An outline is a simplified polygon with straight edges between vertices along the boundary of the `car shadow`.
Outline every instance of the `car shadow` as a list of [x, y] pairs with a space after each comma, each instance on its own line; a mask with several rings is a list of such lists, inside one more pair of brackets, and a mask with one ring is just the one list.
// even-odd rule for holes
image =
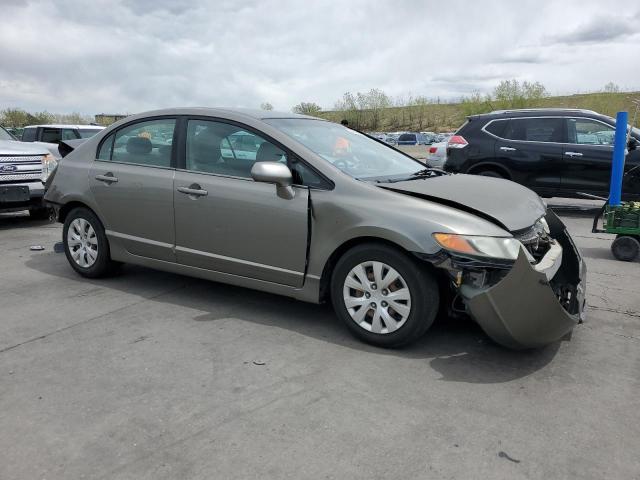
[[[219, 283], [128, 265], [123, 266], [119, 273], [109, 278], [94, 280], [81, 278], [68, 265], [65, 255], [48, 251], [27, 258], [25, 265], [29, 268], [60, 279], [123, 291], [159, 302], [186, 307], [203, 311], [192, 318], [198, 322], [213, 322], [220, 320], [236, 319], [291, 331], [322, 341], [374, 355], [384, 355], [423, 361], [440, 374], [443, 381], [478, 383], [498, 383], [507, 382], [532, 374], [551, 362], [559, 348], [559, 342], [542, 349], [527, 351], [510, 351], [496, 344], [471, 320], [454, 318], [439, 318], [424, 337], [412, 345], [397, 349], [383, 349], [364, 344], [350, 335], [347, 329], [333, 313], [330, 305], [309, 304], [285, 297]], [[149, 284], [165, 288], [166, 293], [158, 295], [157, 289], [150, 289]]]
[[0, 213], [0, 231], [21, 228], [29, 228], [47, 225], [53, 222], [47, 219], [35, 219], [30, 217], [28, 211], [23, 212]]

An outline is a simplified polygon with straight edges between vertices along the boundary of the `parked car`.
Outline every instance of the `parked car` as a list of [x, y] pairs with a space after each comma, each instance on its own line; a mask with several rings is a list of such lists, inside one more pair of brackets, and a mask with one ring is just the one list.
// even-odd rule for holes
[[397, 145], [426, 145], [427, 141], [423, 135], [419, 133], [403, 133], [398, 137], [397, 141]]
[[[446, 170], [509, 179], [532, 189], [543, 196], [579, 197], [584, 193], [607, 197], [610, 179], [615, 119], [587, 110], [563, 109], [529, 109], [498, 111], [469, 117], [467, 121], [449, 141], [447, 155]], [[636, 147], [640, 141], [640, 130], [633, 128], [625, 168], [627, 172], [640, 164], [640, 153]], [[622, 195], [627, 198], [636, 198], [640, 196], [640, 176], [631, 176], [626, 179]]]
[[26, 142], [36, 142], [53, 143], [57, 144], [62, 140], [71, 140], [83, 138], [88, 138], [98, 133], [106, 127], [95, 125], [59, 125], [51, 124], [49, 125], [34, 125], [26, 126], [22, 132], [21, 141]]
[[396, 145], [397, 145], [399, 135], [391, 133], [389, 134], [387, 134], [385, 139], [383, 141], [389, 145], [395, 146]]
[[43, 180], [46, 180], [50, 172], [55, 168], [56, 160], [45, 147], [34, 145], [29, 145], [18, 141], [4, 129], [0, 126], [0, 212], [5, 212], [25, 210], [29, 210], [31, 216], [38, 218], [49, 218], [49, 209], [45, 207], [42, 200], [44, 193]]
[[443, 142], [432, 143], [427, 149], [426, 162], [430, 167], [444, 168], [446, 162], [448, 142]]
[[431, 144], [435, 142], [437, 137], [437, 134], [433, 132], [427, 132], [429, 131], [425, 132], [420, 132], [423, 137], [425, 140], [425, 144]]
[[[442, 305], [465, 309], [495, 341], [512, 348], [536, 347], [558, 340], [571, 330], [583, 313], [586, 272], [580, 255], [562, 223], [531, 190], [506, 180], [467, 175], [453, 175], [426, 167], [414, 159], [352, 129], [314, 117], [275, 112], [232, 109], [176, 108], [129, 116], [81, 144], [61, 161], [47, 184], [46, 199], [63, 225], [62, 238], [68, 263], [80, 275], [91, 278], [109, 274], [121, 261], [280, 294], [311, 302], [332, 301], [336, 313], [356, 337], [379, 346], [399, 346], [415, 340], [426, 332]], [[254, 136], [255, 156], [237, 154], [246, 147], [228, 148], [239, 133]], [[172, 136], [170, 149], [160, 140]]]

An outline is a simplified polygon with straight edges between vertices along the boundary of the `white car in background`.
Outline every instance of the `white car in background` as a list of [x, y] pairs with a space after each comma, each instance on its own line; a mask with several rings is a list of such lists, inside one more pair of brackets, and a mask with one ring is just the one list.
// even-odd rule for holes
[[20, 141], [25, 142], [34, 143], [48, 149], [53, 156], [59, 159], [60, 155], [58, 147], [61, 141], [70, 141], [89, 138], [103, 130], [106, 127], [97, 125], [78, 125], [56, 124], [47, 124], [45, 125], [32, 125], [24, 127]]
[[443, 141], [429, 145], [427, 149], [426, 164], [431, 167], [443, 168], [446, 162], [448, 141]]

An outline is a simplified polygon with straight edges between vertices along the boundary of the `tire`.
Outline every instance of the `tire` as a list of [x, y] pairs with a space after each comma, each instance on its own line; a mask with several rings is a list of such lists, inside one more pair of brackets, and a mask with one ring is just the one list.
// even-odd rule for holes
[[34, 208], [30, 208], [29, 210], [29, 214], [31, 218], [39, 220], [48, 220], [50, 217], [51, 210], [49, 208], [45, 207], [36, 207]]
[[[345, 253], [338, 261], [331, 277], [331, 297], [334, 309], [338, 317], [342, 319], [352, 334], [364, 342], [377, 346], [391, 348], [406, 345], [419, 339], [433, 323], [439, 309], [440, 297], [438, 283], [426, 267], [400, 250], [381, 244], [371, 243], [357, 246]], [[361, 276], [366, 274], [365, 285], [357, 279], [356, 270]], [[386, 284], [396, 272], [399, 276], [399, 280]], [[377, 280], [381, 285], [374, 284]]]
[[496, 178], [506, 179], [506, 176], [505, 176], [498, 172], [493, 170], [482, 170], [473, 173], [476, 175], [491, 177]]
[[617, 260], [630, 262], [635, 260], [638, 256], [640, 252], [640, 242], [634, 237], [626, 235], [619, 235], [613, 242], [611, 246], [611, 250], [614, 256]]
[[65, 254], [72, 268], [81, 275], [88, 278], [99, 278], [113, 273], [118, 263], [111, 261], [109, 246], [102, 224], [95, 214], [87, 208], [80, 207], [72, 210], [66, 217], [63, 228], [63, 242]]

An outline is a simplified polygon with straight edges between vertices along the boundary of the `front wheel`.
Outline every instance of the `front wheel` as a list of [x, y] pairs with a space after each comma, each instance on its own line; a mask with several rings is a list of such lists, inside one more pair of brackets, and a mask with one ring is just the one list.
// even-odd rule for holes
[[481, 170], [473, 173], [480, 176], [485, 176], [494, 178], [498, 178], [505, 179], [506, 177], [498, 172], [493, 170]]
[[63, 228], [63, 241], [65, 254], [72, 268], [81, 275], [90, 278], [97, 278], [112, 273], [117, 264], [111, 260], [108, 242], [101, 222], [93, 212], [85, 208], [80, 207], [73, 210], [66, 217]]
[[382, 347], [396, 347], [408, 344], [420, 338], [432, 324], [438, 311], [439, 303], [439, 290], [436, 280], [426, 267], [400, 250], [381, 244], [365, 244], [351, 249], [340, 258], [333, 272], [331, 283], [331, 294], [334, 310], [354, 335], [365, 342]]

